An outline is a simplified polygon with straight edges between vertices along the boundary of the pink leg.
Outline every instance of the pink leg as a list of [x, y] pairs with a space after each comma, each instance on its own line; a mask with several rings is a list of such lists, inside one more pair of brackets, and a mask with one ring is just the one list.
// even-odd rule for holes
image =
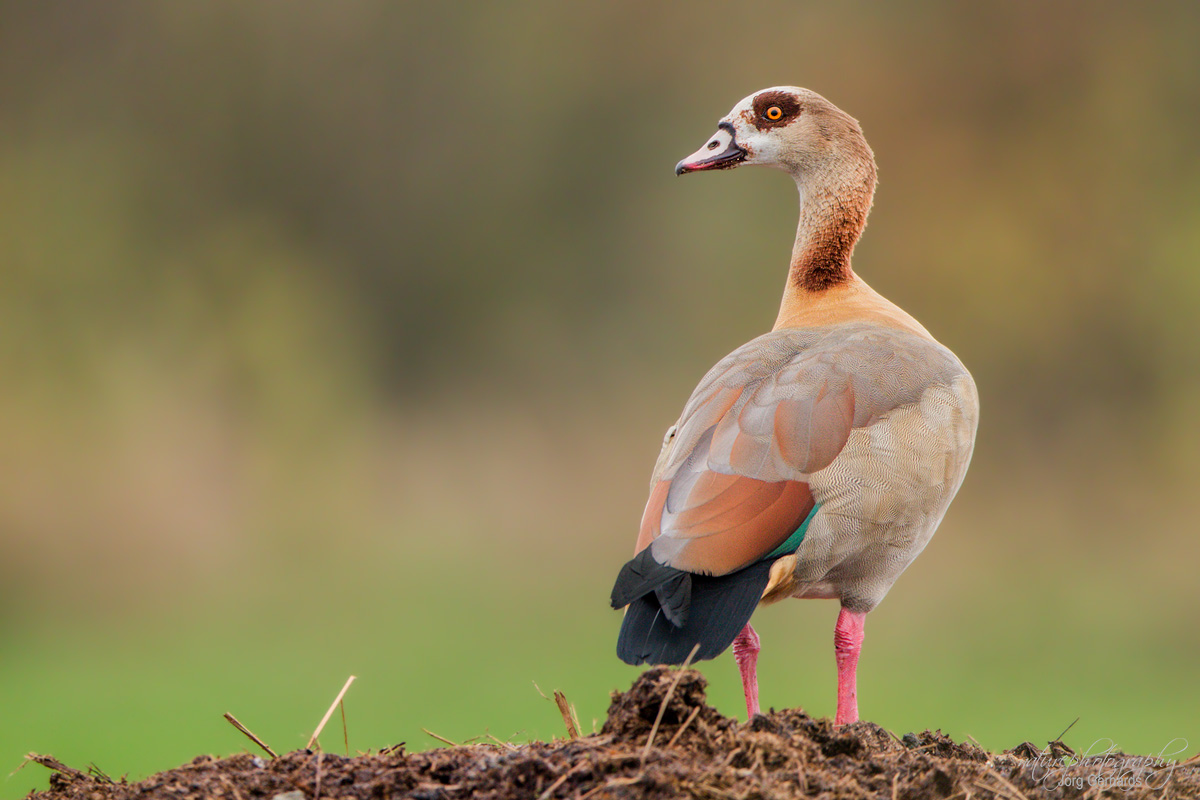
[[859, 721], [857, 704], [856, 673], [858, 659], [864, 636], [864, 625], [866, 614], [854, 612], [842, 608], [836, 624], [834, 640], [838, 672], [838, 695], [836, 719], [836, 725], [840, 726]]
[[748, 717], [752, 718], [761, 713], [759, 703], [756, 670], [757, 657], [760, 651], [760, 638], [748, 622], [733, 642], [733, 653], [741, 674], [748, 713]]

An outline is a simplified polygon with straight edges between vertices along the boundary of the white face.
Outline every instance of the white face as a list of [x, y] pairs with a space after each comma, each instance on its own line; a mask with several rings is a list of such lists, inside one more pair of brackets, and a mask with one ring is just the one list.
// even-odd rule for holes
[[[789, 95], [798, 102], [794, 89], [790, 87], [774, 87], [748, 96], [735, 105], [721, 121], [730, 123], [734, 130], [734, 138], [741, 147], [748, 152], [744, 163], [768, 166], [780, 166], [779, 155], [781, 140], [774, 127], [760, 128], [755, 123], [763, 124], [764, 118], [764, 110], [773, 114], [773, 109], [779, 109], [778, 113], [783, 114], [783, 108], [778, 104], [772, 103], [768, 106], [760, 100], [757, 105], [765, 107], [756, 111], [756, 99], [765, 96], [768, 104], [774, 95], [781, 94]], [[777, 122], [778, 120], [767, 119], [766, 122]]]
[[741, 164], [756, 164], [775, 167], [794, 172], [797, 166], [810, 155], [818, 137], [811, 137], [812, 125], [805, 112], [820, 111], [829, 104], [814, 93], [797, 87], [773, 87], [755, 93], [741, 100], [719, 123], [718, 130], [703, 147], [680, 162], [675, 169], [677, 174], [698, 171], [732, 168]]

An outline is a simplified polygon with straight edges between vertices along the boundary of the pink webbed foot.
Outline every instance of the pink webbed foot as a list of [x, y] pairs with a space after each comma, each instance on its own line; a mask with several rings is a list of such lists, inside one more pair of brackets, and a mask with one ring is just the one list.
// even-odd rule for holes
[[735, 639], [732, 646], [735, 659], [741, 673], [748, 715], [750, 719], [761, 713], [759, 704], [756, 668], [757, 658], [761, 648], [759, 637], [748, 622]]
[[857, 703], [856, 678], [857, 664], [864, 636], [864, 625], [866, 614], [854, 612], [842, 608], [835, 627], [834, 639], [838, 673], [838, 697], [835, 723], [839, 726], [859, 721]]

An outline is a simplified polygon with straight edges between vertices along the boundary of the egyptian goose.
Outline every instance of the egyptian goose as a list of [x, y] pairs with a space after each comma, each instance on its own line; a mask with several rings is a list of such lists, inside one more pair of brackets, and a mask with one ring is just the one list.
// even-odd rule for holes
[[911, 316], [870, 288], [851, 268], [851, 253], [865, 226], [877, 179], [874, 158], [857, 121], [814, 92], [794, 87], [776, 87], [758, 92], [737, 103], [705, 146], [676, 165], [676, 175], [756, 164], [782, 169], [793, 177], [801, 194], [799, 224], [780, 310], [772, 330], [735, 350], [707, 372], [667, 435], [655, 469], [634, 556], [620, 571], [611, 595], [613, 608], [627, 607], [616, 650], [625, 663], [673, 664], [716, 657], [732, 643], [750, 717], [760, 713], [756, 673], [759, 639], [748, 620], [757, 606], [789, 597], [835, 599], [842, 604], [834, 635], [838, 677], [837, 725], [858, 721], [856, 671], [866, 616], [928, 543], [963, 480], [973, 450], [979, 401], [972, 377], [956, 356]]

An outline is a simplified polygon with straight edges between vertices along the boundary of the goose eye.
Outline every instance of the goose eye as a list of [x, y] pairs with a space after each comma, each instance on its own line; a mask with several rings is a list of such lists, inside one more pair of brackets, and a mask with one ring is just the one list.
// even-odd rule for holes
[[768, 120], [777, 121], [783, 117], [783, 110], [778, 106], [771, 106], [765, 111], [765, 116]]

